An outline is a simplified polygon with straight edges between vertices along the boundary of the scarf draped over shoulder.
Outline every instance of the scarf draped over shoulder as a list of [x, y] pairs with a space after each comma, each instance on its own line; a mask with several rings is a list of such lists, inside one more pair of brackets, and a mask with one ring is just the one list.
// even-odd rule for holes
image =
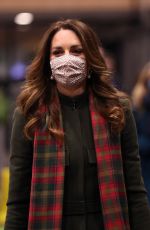
[[[65, 166], [65, 158], [64, 143], [51, 136], [49, 132], [46, 128], [36, 130], [34, 136], [34, 148], [32, 172], [30, 203], [29, 213], [28, 230], [61, 230], [63, 203], [64, 182]], [[104, 226], [105, 230], [130, 230], [129, 223], [127, 199], [125, 187], [122, 159], [120, 141], [119, 135], [114, 136], [110, 135], [108, 122], [99, 114], [95, 108], [92, 94], [90, 94], [90, 110], [92, 127], [96, 153], [98, 173], [99, 192], [101, 201]], [[61, 113], [60, 115], [60, 121], [61, 119]]]

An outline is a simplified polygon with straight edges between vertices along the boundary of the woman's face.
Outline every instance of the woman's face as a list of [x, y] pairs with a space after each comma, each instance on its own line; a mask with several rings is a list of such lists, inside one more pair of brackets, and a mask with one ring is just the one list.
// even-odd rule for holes
[[[50, 52], [50, 60], [60, 57], [64, 55], [68, 55], [68, 54], [72, 55], [85, 59], [85, 54], [84, 54], [82, 45], [79, 38], [78, 37], [72, 30], [66, 29], [62, 29], [56, 33], [53, 38], [51, 43]], [[86, 83], [86, 79], [85, 79], [79, 84], [75, 85], [71, 87], [67, 87], [69, 86], [65, 84], [61, 84], [63, 83], [59, 81], [56, 81], [56, 85], [58, 90], [64, 94], [71, 96], [76, 95], [83, 92], [85, 88]]]
[[66, 29], [62, 29], [56, 33], [53, 38], [51, 43], [50, 52], [50, 60], [55, 59], [53, 58], [59, 57], [66, 54], [69, 54], [80, 57], [85, 59], [85, 55], [84, 54], [82, 45], [78, 37], [72, 30]]

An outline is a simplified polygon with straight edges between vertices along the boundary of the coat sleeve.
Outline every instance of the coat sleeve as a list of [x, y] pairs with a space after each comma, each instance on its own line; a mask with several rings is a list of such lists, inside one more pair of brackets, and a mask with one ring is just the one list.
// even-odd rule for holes
[[30, 194], [31, 182], [32, 165], [33, 151], [32, 142], [26, 139], [23, 133], [23, 129], [25, 122], [23, 115], [22, 115], [17, 108], [14, 114], [10, 146], [10, 173], [9, 192], [7, 204], [7, 212], [4, 230], [27, 230], [28, 219]]
[[128, 203], [129, 212], [129, 216], [130, 220], [131, 230], [149, 230], [150, 228], [150, 209], [148, 203], [147, 194], [146, 190], [144, 186], [143, 179], [141, 173], [141, 169], [139, 153], [136, 128], [134, 117], [131, 108], [129, 108], [126, 112], [126, 124], [123, 131], [122, 132], [121, 138], [121, 142], [123, 158], [124, 170], [126, 187]]

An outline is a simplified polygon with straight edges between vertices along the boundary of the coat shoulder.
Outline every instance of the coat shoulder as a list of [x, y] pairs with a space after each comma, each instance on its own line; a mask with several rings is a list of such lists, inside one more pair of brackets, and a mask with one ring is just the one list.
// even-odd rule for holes
[[126, 97], [122, 98], [123, 97], [119, 98], [119, 101], [122, 106], [125, 112], [126, 111], [132, 110], [132, 103], [130, 98]]

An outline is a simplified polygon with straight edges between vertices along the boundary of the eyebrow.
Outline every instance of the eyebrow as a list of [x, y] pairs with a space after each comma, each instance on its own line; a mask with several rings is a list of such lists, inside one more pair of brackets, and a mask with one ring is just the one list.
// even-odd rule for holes
[[[69, 48], [74, 48], [81, 47], [82, 49], [82, 45], [78, 44], [79, 45], [73, 45]], [[62, 49], [62, 47], [60, 46], [56, 46], [51, 48], [53, 49], [51, 50], [58, 49]]]

